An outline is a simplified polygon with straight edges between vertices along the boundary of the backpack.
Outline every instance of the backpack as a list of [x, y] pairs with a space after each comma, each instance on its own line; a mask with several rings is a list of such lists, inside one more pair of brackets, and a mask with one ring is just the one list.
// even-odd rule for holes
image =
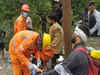
[[98, 75], [99, 71], [99, 68], [96, 64], [96, 63], [98, 60], [93, 59], [89, 54], [89, 52], [84, 48], [76, 48], [75, 51], [81, 51], [87, 55], [88, 57], [88, 64], [89, 62], [88, 67], [88, 75]]

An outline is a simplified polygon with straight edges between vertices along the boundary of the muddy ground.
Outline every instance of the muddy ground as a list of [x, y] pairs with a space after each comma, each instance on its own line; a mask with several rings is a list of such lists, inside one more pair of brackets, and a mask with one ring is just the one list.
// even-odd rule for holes
[[13, 75], [12, 72], [11, 65], [8, 59], [8, 55], [4, 57], [3, 58], [0, 54], [0, 75]]
[[97, 49], [100, 49], [100, 37], [91, 37], [93, 38], [90, 37], [87, 43], [87, 45], [93, 47]]

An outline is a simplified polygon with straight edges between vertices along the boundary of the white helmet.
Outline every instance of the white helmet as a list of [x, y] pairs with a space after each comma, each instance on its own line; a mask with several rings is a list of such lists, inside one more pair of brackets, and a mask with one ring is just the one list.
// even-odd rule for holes
[[53, 0], [56, 2], [60, 2], [60, 0]]
[[74, 34], [75, 34], [81, 38], [84, 42], [87, 42], [87, 35], [77, 26], [75, 29]]

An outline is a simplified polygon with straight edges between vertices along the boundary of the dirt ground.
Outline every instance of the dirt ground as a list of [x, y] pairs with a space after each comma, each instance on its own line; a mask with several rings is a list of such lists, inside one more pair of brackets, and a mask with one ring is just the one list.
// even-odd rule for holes
[[93, 47], [97, 49], [100, 49], [100, 37], [91, 37], [93, 38], [90, 37], [87, 43], [88, 46]]
[[[6, 54], [5, 58], [2, 58], [0, 54], [0, 75], [13, 75], [12, 72], [11, 64], [10, 64], [8, 60], [9, 54], [8, 52], [5, 52], [5, 56]], [[87, 45], [95, 48], [100, 49], [100, 37], [91, 37], [93, 38], [89, 38], [89, 41], [88, 39]], [[2, 69], [1, 70], [1, 68], [2, 68]]]
[[[13, 75], [12, 72], [11, 65], [8, 60], [8, 57], [4, 57], [4, 59], [1, 55], [0, 57], [0, 75]], [[7, 54], [7, 56], [8, 56], [8, 55]]]

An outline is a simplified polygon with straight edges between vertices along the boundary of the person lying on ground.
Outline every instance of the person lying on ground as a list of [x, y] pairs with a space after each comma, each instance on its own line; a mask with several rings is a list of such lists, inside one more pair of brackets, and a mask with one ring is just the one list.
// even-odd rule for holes
[[85, 45], [84, 45], [87, 40], [87, 36], [78, 26], [75, 30], [75, 31], [72, 38], [73, 50], [70, 54], [67, 59], [63, 60], [65, 61], [61, 63], [57, 65], [56, 65], [54, 69], [49, 71], [50, 72], [45, 72], [41, 75], [88, 75], [88, 58], [86, 54], [84, 52], [80, 51], [76, 51], [77, 48], [81, 48], [79, 49], [84, 48], [85, 50]]

